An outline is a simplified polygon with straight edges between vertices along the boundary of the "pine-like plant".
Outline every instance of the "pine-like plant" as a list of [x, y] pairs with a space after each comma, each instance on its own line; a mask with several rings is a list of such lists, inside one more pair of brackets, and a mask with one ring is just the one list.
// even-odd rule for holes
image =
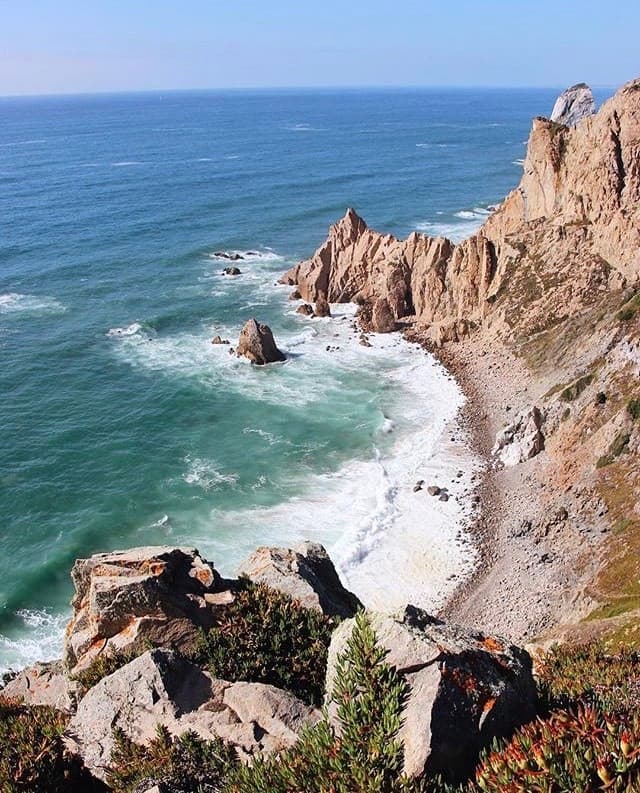
[[344, 652], [337, 662], [335, 687], [330, 705], [336, 707], [338, 729], [334, 728], [326, 717], [316, 726], [304, 732], [295, 746], [276, 757], [256, 758], [251, 765], [241, 768], [229, 785], [229, 793], [399, 793], [408, 789], [402, 776], [403, 750], [397, 736], [402, 724], [402, 715], [408, 692], [407, 684], [392, 666], [385, 662], [387, 651], [377, 645], [373, 629], [364, 613], [359, 613]]

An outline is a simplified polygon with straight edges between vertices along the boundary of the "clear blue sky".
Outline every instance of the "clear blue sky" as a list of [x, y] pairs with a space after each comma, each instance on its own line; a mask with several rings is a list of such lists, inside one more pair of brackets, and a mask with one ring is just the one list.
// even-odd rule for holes
[[594, 85], [617, 85], [640, 74], [640, 0], [342, 0], [17, 0], [0, 0], [0, 95], [147, 89], [313, 86], [518, 85], [564, 86], [583, 79]]

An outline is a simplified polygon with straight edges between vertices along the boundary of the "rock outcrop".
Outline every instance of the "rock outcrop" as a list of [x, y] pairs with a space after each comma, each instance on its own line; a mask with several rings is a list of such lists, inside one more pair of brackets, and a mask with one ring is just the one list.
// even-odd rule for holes
[[265, 684], [218, 680], [173, 652], [162, 649], [156, 649], [145, 653], [96, 684], [81, 701], [66, 733], [69, 749], [81, 756], [86, 766], [96, 777], [103, 779], [114, 747], [114, 729], [122, 730], [132, 741], [145, 745], [154, 738], [159, 724], [176, 736], [191, 730], [206, 741], [218, 737], [235, 747], [239, 755], [244, 758], [256, 753], [281, 750], [294, 744], [301, 728], [319, 721], [320, 713], [300, 701], [292, 694]]
[[202, 559], [195, 549], [158, 546], [105, 553], [76, 561], [71, 573], [75, 589], [72, 602], [73, 614], [65, 635], [64, 660], [66, 669], [73, 674], [87, 667], [101, 654], [112, 654], [139, 649], [149, 643], [186, 650], [197, 640], [199, 629], [213, 625], [212, 607], [206, 600], [222, 588], [220, 577], [213, 567]]
[[264, 584], [293, 598], [306, 608], [318, 610], [329, 616], [352, 617], [362, 605], [356, 596], [344, 588], [338, 576], [334, 566], [325, 549], [317, 543], [305, 542], [291, 549], [260, 547], [240, 566], [239, 573], [254, 582]]
[[[381, 614], [371, 614], [371, 623], [380, 645], [388, 650], [386, 661], [403, 674], [410, 687], [409, 697], [403, 714], [404, 721], [398, 737], [404, 745], [404, 773], [415, 778], [427, 771], [455, 781], [471, 771], [481, 749], [489, 745], [494, 737], [508, 735], [518, 726], [534, 717], [536, 710], [536, 690], [531, 669], [531, 660], [526, 652], [500, 639], [442, 623], [419, 609], [410, 606], [397, 618]], [[327, 694], [329, 698], [334, 688], [337, 656], [343, 651], [355, 624], [353, 619], [342, 623], [334, 633], [329, 652], [327, 679]], [[335, 721], [336, 717], [330, 708], [330, 718]]]
[[498, 435], [492, 452], [500, 461], [504, 465], [508, 467], [524, 462], [534, 457], [544, 450], [545, 437], [542, 431], [543, 417], [540, 409], [534, 406], [531, 410], [517, 417], [515, 421], [503, 429]]
[[573, 128], [540, 118], [533, 122], [521, 184], [505, 200], [478, 232], [457, 246], [446, 239], [413, 233], [405, 240], [371, 230], [352, 208], [330, 229], [328, 238], [310, 259], [299, 263], [283, 276], [283, 283], [296, 284], [303, 299], [313, 303], [323, 292], [331, 302], [386, 300], [395, 320], [410, 316], [427, 328], [433, 341], [460, 340], [482, 324], [506, 335], [517, 329], [529, 335], [593, 302], [602, 291], [620, 288], [640, 275], [640, 79], [626, 85], [593, 116]]
[[583, 119], [595, 114], [596, 110], [595, 101], [591, 88], [586, 83], [579, 83], [565, 90], [557, 99], [554, 105], [550, 118], [551, 121], [567, 126], [575, 126]]
[[314, 311], [315, 317], [330, 317], [331, 315], [330, 307], [325, 293], [321, 291], [317, 296]]
[[246, 322], [241, 331], [237, 348], [237, 357], [247, 357], [253, 364], [262, 365], [286, 360], [286, 356], [278, 349], [271, 330], [268, 325], [258, 323], [254, 318]]
[[27, 706], [48, 706], [64, 712], [72, 712], [80, 692], [78, 684], [70, 680], [61, 661], [37, 663], [36, 664], [21, 671], [6, 684], [0, 691], [0, 701], [18, 701]]

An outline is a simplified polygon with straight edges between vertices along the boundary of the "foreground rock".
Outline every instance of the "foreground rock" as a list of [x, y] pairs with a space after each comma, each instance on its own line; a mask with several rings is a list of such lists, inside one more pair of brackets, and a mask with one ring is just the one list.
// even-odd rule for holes
[[62, 661], [38, 663], [23, 670], [6, 684], [0, 691], [0, 700], [10, 701], [18, 701], [28, 706], [49, 706], [57, 710], [68, 712], [73, 712], [80, 688], [66, 676]]
[[542, 431], [543, 419], [541, 411], [535, 405], [531, 410], [519, 416], [514, 422], [503, 429], [498, 435], [492, 452], [500, 461], [504, 465], [508, 467], [516, 465], [534, 457], [544, 450], [545, 438]]
[[397, 330], [397, 323], [388, 300], [385, 298], [379, 298], [374, 302], [371, 319], [371, 331], [378, 333], [389, 333]]
[[156, 649], [145, 653], [98, 683], [82, 699], [66, 733], [69, 749], [81, 756], [88, 769], [102, 780], [114, 747], [113, 729], [121, 729], [133, 742], [147, 745], [156, 735], [157, 726], [162, 725], [176, 736], [191, 730], [207, 741], [218, 736], [235, 747], [242, 759], [259, 752], [278, 751], [293, 745], [301, 728], [319, 721], [320, 713], [300, 701], [293, 695], [269, 685], [242, 682], [234, 683], [218, 680], [174, 653], [163, 649]]
[[197, 640], [199, 629], [213, 625], [213, 612], [206, 598], [222, 588], [220, 577], [211, 565], [204, 561], [195, 549], [158, 546], [97, 554], [87, 559], [76, 561], [71, 573], [75, 589], [72, 601], [73, 615], [66, 631], [64, 650], [65, 668], [73, 674], [89, 666], [99, 655], [137, 650], [149, 643], [186, 650]]
[[260, 324], [254, 319], [250, 319], [242, 328], [237, 348], [237, 357], [245, 356], [254, 364], [262, 365], [286, 360], [286, 356], [277, 348], [271, 329], [265, 324]]
[[583, 119], [595, 114], [596, 110], [595, 101], [591, 88], [586, 83], [579, 83], [567, 89], [559, 96], [554, 105], [550, 119], [551, 121], [568, 126], [574, 126]]
[[262, 583], [295, 599], [304, 607], [321, 611], [328, 616], [352, 617], [362, 605], [356, 596], [344, 588], [326, 551], [320, 544], [305, 542], [292, 549], [260, 547], [240, 567], [239, 573], [256, 583]]
[[[535, 717], [536, 690], [531, 670], [531, 660], [525, 651], [500, 640], [438, 621], [419, 609], [408, 605], [404, 614], [397, 618], [380, 614], [371, 614], [371, 622], [379, 643], [389, 651], [387, 661], [404, 675], [411, 688], [399, 737], [404, 746], [406, 773], [414, 779], [427, 771], [455, 781], [473, 769], [479, 753], [495, 736], [507, 736], [517, 727]], [[330, 646], [327, 675], [327, 696], [334, 689], [337, 657], [344, 649], [356, 621], [348, 619], [336, 629]], [[336, 723], [336, 716], [330, 710], [330, 718]]]
[[331, 315], [330, 307], [325, 292], [320, 292], [317, 297], [314, 312], [316, 317], [330, 317]]

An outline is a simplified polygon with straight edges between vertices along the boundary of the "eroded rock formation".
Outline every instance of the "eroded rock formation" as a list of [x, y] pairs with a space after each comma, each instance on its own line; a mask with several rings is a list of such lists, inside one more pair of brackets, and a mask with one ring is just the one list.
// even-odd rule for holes
[[323, 292], [331, 302], [386, 300], [395, 320], [411, 315], [428, 328], [435, 342], [462, 339], [482, 323], [506, 334], [518, 327], [529, 333], [550, 320], [558, 321], [580, 307], [591, 304], [599, 291], [622, 287], [640, 276], [640, 79], [627, 84], [593, 116], [573, 129], [543, 118], [534, 120], [521, 182], [474, 236], [457, 245], [442, 237], [433, 238], [413, 232], [405, 241], [371, 230], [352, 208], [330, 229], [328, 238], [310, 259], [299, 263], [283, 276], [283, 283], [296, 284], [303, 299], [313, 303]]
[[254, 364], [262, 365], [286, 360], [286, 356], [277, 347], [271, 330], [268, 325], [258, 323], [254, 318], [246, 322], [241, 331], [237, 348], [237, 357], [245, 356]]
[[595, 114], [596, 110], [595, 101], [591, 88], [586, 83], [579, 83], [565, 90], [557, 99], [554, 105], [550, 118], [553, 122], [568, 126], [575, 126], [583, 119]]

